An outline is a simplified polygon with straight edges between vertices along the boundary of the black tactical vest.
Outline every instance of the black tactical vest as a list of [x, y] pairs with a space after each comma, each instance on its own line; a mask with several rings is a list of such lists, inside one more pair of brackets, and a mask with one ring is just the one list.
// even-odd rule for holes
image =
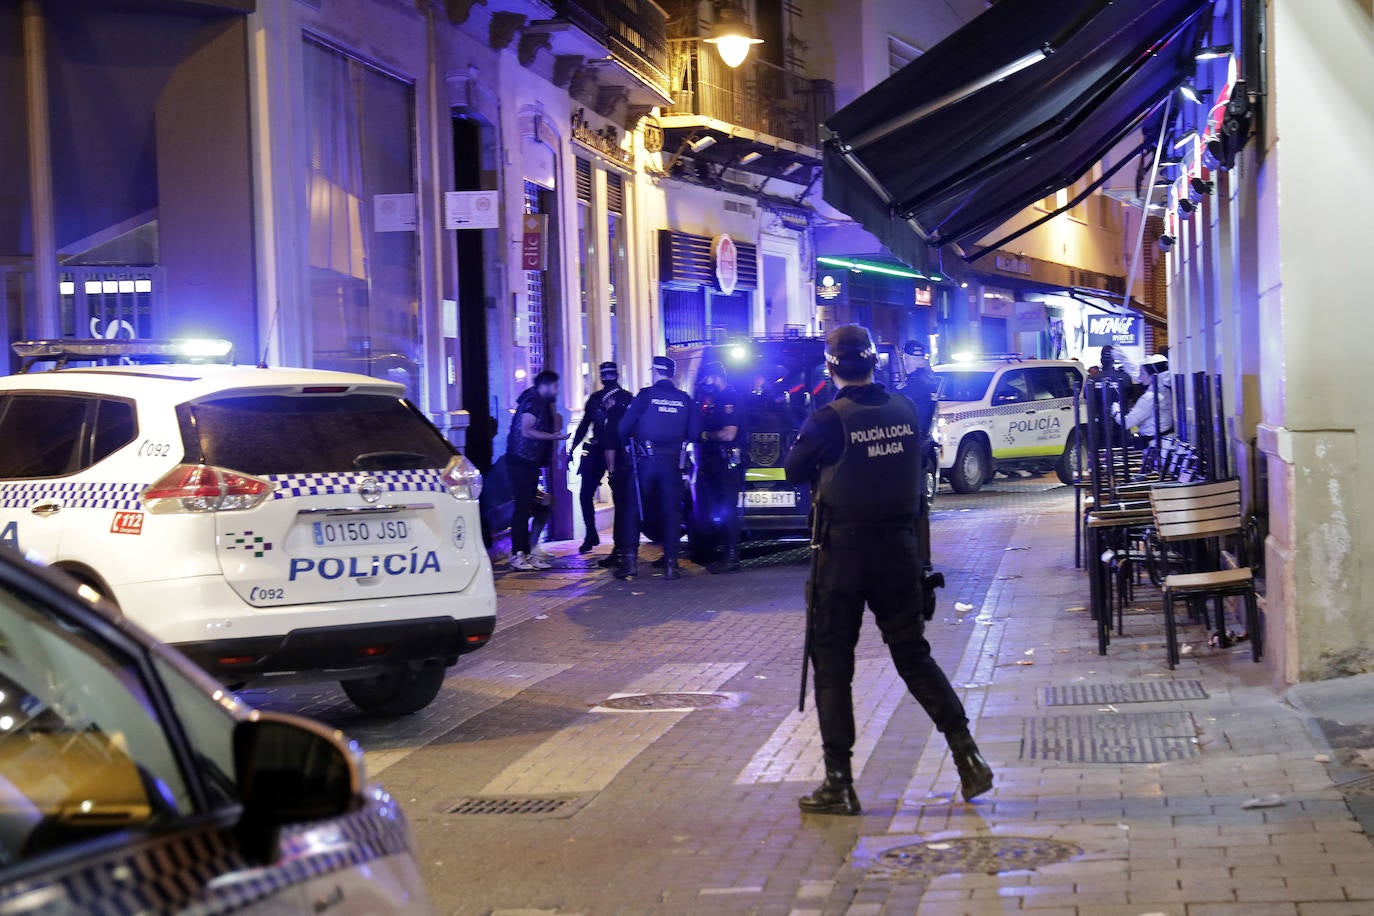
[[916, 410], [906, 398], [893, 394], [884, 404], [862, 404], [850, 398], [838, 398], [828, 406], [840, 416], [844, 437], [844, 447], [840, 460], [820, 470], [818, 491], [826, 522], [832, 525], [898, 523], [913, 523], [919, 511], [921, 478], [921, 438]]
[[552, 440], [537, 440], [524, 435], [520, 425], [522, 413], [532, 412], [536, 418], [535, 430], [547, 433], [553, 432], [555, 420], [553, 405], [545, 401], [532, 388], [526, 390], [520, 395], [507, 440], [507, 453], [540, 467], [550, 465], [552, 454]]

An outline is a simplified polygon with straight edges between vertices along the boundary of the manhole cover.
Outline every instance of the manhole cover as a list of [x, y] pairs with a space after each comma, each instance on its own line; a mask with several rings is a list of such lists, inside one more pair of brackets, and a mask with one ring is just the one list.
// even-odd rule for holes
[[565, 797], [470, 797], [462, 799], [447, 811], [451, 814], [466, 815], [536, 815], [558, 813], [576, 799]]
[[1021, 758], [1031, 760], [1048, 760], [1086, 764], [1135, 764], [1160, 763], [1200, 756], [1196, 727], [1189, 713], [1121, 713], [1098, 715], [1067, 715], [1024, 719]]
[[1147, 682], [1084, 684], [1046, 687], [1044, 698], [1046, 706], [1063, 706], [1086, 705], [1100, 706], [1121, 704], [1206, 699], [1208, 695], [1199, 680], [1160, 680]]
[[1337, 788], [1345, 795], [1368, 797], [1374, 797], [1374, 774], [1363, 776], [1341, 784]]
[[904, 878], [956, 874], [993, 874], [1034, 869], [1069, 860], [1081, 855], [1083, 850], [1076, 845], [1040, 838], [1000, 837], [971, 837], [919, 843], [897, 847], [879, 854], [875, 867], [869, 871], [870, 877]]
[[673, 692], [614, 696], [601, 702], [597, 708], [606, 710], [640, 712], [680, 712], [704, 709], [715, 709], [729, 707], [732, 703], [732, 698], [724, 694], [701, 692]]

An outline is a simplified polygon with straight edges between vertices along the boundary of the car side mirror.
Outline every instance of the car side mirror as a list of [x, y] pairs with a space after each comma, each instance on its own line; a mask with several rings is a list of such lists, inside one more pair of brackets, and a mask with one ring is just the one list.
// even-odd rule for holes
[[240, 839], [250, 853], [269, 860], [274, 850], [278, 830], [285, 825], [338, 817], [354, 809], [360, 803], [363, 775], [359, 752], [338, 732], [303, 718], [254, 710], [250, 718], [238, 723], [232, 736], [237, 785], [244, 809], [239, 827]]

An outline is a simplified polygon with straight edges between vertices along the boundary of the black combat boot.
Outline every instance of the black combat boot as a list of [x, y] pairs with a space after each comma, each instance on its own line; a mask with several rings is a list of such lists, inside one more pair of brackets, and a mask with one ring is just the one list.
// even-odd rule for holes
[[636, 577], [638, 573], [638, 561], [637, 556], [625, 556], [622, 561], [615, 569], [613, 574], [616, 579], [625, 580], [631, 579]]
[[622, 565], [622, 559], [619, 553], [614, 551], [597, 562], [597, 566], [603, 569], [612, 569], [617, 568]]
[[741, 569], [741, 565], [736, 548], [730, 548], [724, 557], [719, 558], [708, 565], [708, 571], [712, 574], [724, 574], [736, 572]]
[[598, 532], [593, 529], [589, 531], [578, 549], [578, 553], [585, 553], [589, 552], [600, 545], [601, 541]]
[[976, 797], [991, 790], [993, 786], [993, 771], [981, 754], [975, 741], [968, 731], [947, 734], [948, 743], [960, 777], [962, 794], [966, 801], [971, 801]]
[[862, 809], [853, 785], [852, 774], [849, 763], [839, 765], [827, 765], [825, 781], [812, 794], [799, 798], [798, 803], [803, 813], [854, 816], [861, 814]]
[[666, 562], [663, 569], [663, 576], [665, 580], [676, 580], [681, 578], [681, 571], [676, 561]]

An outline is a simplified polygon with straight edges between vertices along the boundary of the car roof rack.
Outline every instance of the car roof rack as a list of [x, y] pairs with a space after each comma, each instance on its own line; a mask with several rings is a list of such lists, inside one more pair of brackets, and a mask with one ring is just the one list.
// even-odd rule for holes
[[58, 338], [14, 342], [11, 347], [22, 362], [21, 373], [29, 372], [37, 363], [53, 362], [56, 369], [62, 369], [72, 362], [95, 362], [108, 363], [122, 360], [134, 363], [232, 363], [233, 344], [228, 340], [212, 338], [162, 339], [140, 339]]

